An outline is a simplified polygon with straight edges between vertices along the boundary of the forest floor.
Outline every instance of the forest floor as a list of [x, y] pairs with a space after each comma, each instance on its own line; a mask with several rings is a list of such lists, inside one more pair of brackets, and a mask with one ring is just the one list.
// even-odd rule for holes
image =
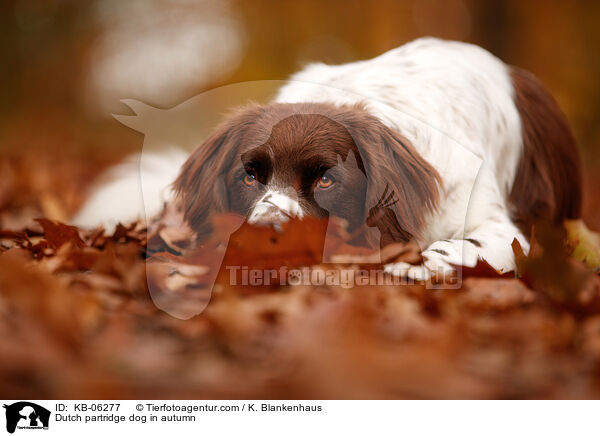
[[[216, 231], [209, 249], [188, 253], [179, 245], [184, 236], [176, 229], [169, 229], [167, 215], [147, 229], [138, 223], [118, 227], [112, 235], [99, 230], [85, 231], [62, 224], [85, 197], [84, 188], [105, 162], [39, 156], [34, 162], [10, 157], [0, 160], [3, 176], [0, 186], [0, 393], [6, 398], [262, 398], [266, 399], [315, 398], [600, 398], [600, 314], [599, 239], [579, 222], [568, 223], [567, 230], [537, 225], [528, 257], [515, 246], [519, 272], [501, 275], [482, 262], [476, 267], [463, 270], [459, 289], [432, 289], [431, 283], [391, 284], [358, 283], [359, 272], [381, 270], [371, 252], [348, 245], [341, 230], [336, 234], [335, 262], [325, 261], [319, 255], [322, 239], [308, 235], [307, 226], [320, 227], [319, 221], [291, 222], [282, 233], [242, 226], [229, 241], [227, 231]], [[226, 264], [281, 271], [305, 268], [351, 281], [307, 285], [287, 276], [267, 286], [233, 285]], [[381, 261], [420, 261], [414, 245], [394, 245], [383, 250]], [[597, 229], [597, 217], [589, 216], [585, 222]], [[588, 211], [598, 199], [587, 194]], [[219, 220], [225, 228], [230, 216]]]

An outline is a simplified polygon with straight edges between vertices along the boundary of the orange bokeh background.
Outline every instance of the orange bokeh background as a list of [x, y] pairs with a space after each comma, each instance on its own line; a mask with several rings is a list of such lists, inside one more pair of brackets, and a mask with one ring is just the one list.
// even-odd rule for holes
[[254, 80], [284, 79], [308, 61], [339, 63], [372, 57], [415, 38], [426, 35], [477, 43], [509, 63], [531, 70], [548, 87], [566, 113], [578, 141], [586, 169], [585, 217], [591, 227], [600, 228], [600, 196], [596, 195], [600, 181], [595, 175], [600, 164], [600, 29], [600, 2], [585, 2], [496, 0], [318, 1], [271, 1], [165, 0], [143, 1], [7, 0], [0, 7], [0, 55], [4, 62], [0, 72], [3, 94], [0, 104], [0, 196], [0, 223], [6, 226], [25, 216], [43, 215], [66, 220], [82, 201], [86, 187], [103, 168], [142, 147], [142, 135], [114, 121], [110, 114], [130, 112], [119, 100], [132, 97], [159, 107], [171, 107], [203, 91], [226, 84]]

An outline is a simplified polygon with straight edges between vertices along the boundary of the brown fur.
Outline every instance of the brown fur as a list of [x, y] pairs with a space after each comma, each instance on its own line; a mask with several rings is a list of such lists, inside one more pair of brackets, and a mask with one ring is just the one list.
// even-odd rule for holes
[[[425, 215], [437, 206], [439, 175], [416, 151], [407, 140], [387, 127], [360, 107], [338, 107], [327, 104], [274, 104], [264, 106], [251, 106], [237, 112], [221, 125], [214, 134], [195, 150], [185, 164], [174, 186], [184, 206], [185, 218], [201, 240], [210, 232], [210, 217], [215, 213], [228, 211], [246, 215], [263, 186], [276, 182], [281, 187], [294, 190], [303, 209], [312, 216], [327, 216], [327, 211], [319, 206], [328, 203], [335, 204], [341, 216], [350, 222], [351, 227], [358, 227], [368, 221], [368, 226], [379, 228], [381, 242], [405, 241], [419, 235], [425, 225]], [[334, 167], [344, 181], [330, 191], [316, 191], [315, 182], [324, 171]], [[259, 183], [251, 189], [240, 185], [239, 180], [248, 171], [256, 172]], [[351, 152], [355, 158], [355, 169], [336, 166], [339, 158], [346, 162]], [[373, 207], [385, 194], [386, 198], [394, 192], [393, 200]]]
[[523, 152], [509, 199], [512, 208], [513, 220], [528, 237], [535, 221], [543, 220], [559, 223], [563, 220], [580, 218], [581, 212], [581, 177], [580, 162], [577, 148], [566, 118], [551, 95], [547, 93], [532, 74], [517, 68], [512, 68], [510, 72], [515, 91], [515, 102], [522, 120]]

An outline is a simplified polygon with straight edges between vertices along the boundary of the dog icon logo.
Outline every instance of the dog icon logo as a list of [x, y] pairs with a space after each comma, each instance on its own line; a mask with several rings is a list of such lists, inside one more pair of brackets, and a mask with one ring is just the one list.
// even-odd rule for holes
[[14, 433], [16, 429], [48, 429], [51, 412], [45, 408], [34, 403], [25, 401], [21, 401], [8, 405], [2, 405], [6, 410], [6, 428], [9, 433]]

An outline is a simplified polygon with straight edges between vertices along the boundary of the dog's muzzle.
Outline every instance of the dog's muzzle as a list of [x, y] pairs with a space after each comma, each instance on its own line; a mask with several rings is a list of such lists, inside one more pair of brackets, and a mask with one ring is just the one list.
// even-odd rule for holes
[[297, 199], [277, 191], [268, 191], [254, 206], [248, 218], [248, 222], [254, 224], [266, 225], [273, 224], [279, 224], [295, 217], [302, 218], [303, 212]]

